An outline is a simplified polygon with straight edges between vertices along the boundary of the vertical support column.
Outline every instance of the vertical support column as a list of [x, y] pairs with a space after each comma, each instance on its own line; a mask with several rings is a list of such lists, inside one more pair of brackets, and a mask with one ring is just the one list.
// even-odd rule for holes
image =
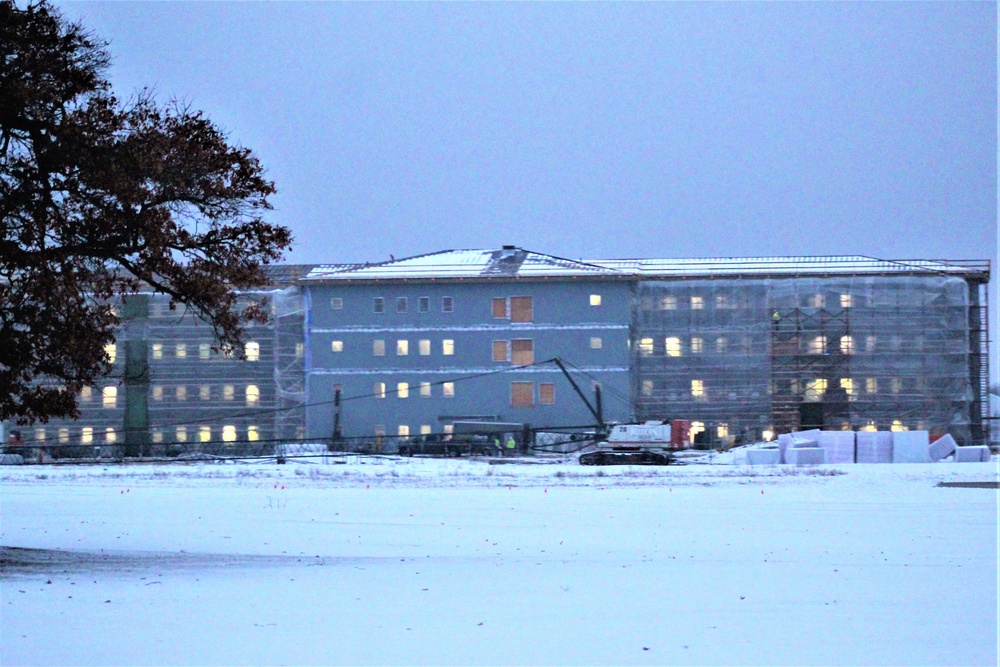
[[[984, 416], [988, 411], [988, 395], [984, 396], [983, 384], [988, 384], [987, 366], [988, 362], [988, 326], [984, 304], [980, 303], [980, 283], [969, 280], [968, 319], [969, 353], [969, 381], [972, 398], [969, 407], [971, 444], [988, 444], [989, 437], [988, 429], [984, 428]], [[986, 291], [986, 284], [982, 283], [982, 289]]]
[[126, 336], [124, 380], [125, 398], [124, 425], [125, 456], [135, 457], [147, 454], [150, 440], [149, 431], [148, 400], [149, 378], [147, 328], [149, 295], [145, 294], [137, 294], [124, 296], [123, 310], [124, 328]]

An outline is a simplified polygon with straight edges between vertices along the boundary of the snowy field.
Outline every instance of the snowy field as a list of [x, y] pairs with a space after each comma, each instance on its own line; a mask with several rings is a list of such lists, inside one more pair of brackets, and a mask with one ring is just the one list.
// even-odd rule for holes
[[584, 468], [568, 463], [490, 465], [487, 461], [353, 458], [341, 464], [290, 461], [287, 465], [199, 463], [158, 466], [9, 466], [1, 469], [0, 665], [258, 665], [534, 664], [997, 665], [998, 490], [938, 483], [998, 481], [998, 463], [822, 466], [811, 468], [695, 465], [661, 468]]

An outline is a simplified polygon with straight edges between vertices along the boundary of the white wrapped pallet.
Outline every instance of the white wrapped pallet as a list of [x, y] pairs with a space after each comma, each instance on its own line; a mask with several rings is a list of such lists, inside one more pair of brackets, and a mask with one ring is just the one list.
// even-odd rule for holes
[[990, 462], [990, 451], [988, 446], [981, 445], [979, 446], [966, 446], [956, 447], [954, 459], [955, 462]]
[[854, 463], [855, 439], [855, 433], [852, 431], [821, 431], [819, 439], [819, 446], [825, 450], [826, 462], [839, 464], [844, 463]]
[[770, 447], [759, 449], [749, 449], [746, 452], [749, 465], [775, 465], [781, 463], [781, 455], [780, 450], [776, 447]]
[[893, 459], [892, 433], [888, 431], [860, 431], [855, 434], [858, 454], [857, 463], [891, 463]]
[[778, 444], [780, 455], [780, 463], [786, 463], [787, 461], [785, 453], [787, 449], [793, 446], [793, 439], [792, 434], [779, 434], [778, 439]]
[[812, 465], [826, 463], [825, 452], [823, 448], [817, 446], [815, 447], [794, 447], [786, 450], [787, 463], [797, 465]]
[[927, 463], [931, 461], [929, 450], [929, 435], [927, 430], [916, 430], [912, 431], [893, 431], [893, 463]]
[[949, 455], [955, 452], [957, 445], [953, 437], [949, 434], [945, 434], [944, 436], [931, 443], [929, 449], [929, 454], [932, 461], [937, 462], [943, 459]]

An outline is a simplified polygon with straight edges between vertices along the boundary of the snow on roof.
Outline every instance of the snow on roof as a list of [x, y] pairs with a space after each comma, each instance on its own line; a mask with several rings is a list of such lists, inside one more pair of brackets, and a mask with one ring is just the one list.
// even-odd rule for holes
[[674, 278], [735, 276], [899, 274], [951, 274], [962, 275], [990, 271], [988, 262], [933, 260], [885, 260], [856, 255], [796, 257], [633, 259], [572, 260], [534, 252], [511, 246], [496, 250], [449, 250], [372, 264], [318, 265], [304, 279], [308, 281], [349, 280], [426, 279], [463, 279], [491, 277], [532, 278], [624, 277], [641, 278]]

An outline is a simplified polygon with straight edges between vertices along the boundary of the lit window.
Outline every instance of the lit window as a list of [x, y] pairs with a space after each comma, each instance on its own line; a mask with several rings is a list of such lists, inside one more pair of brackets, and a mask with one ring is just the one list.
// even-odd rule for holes
[[397, 397], [403, 399], [408, 398], [409, 394], [409, 384], [405, 382], [397, 383], [397, 387], [396, 391]]
[[427, 356], [431, 354], [431, 341], [428, 339], [420, 339], [418, 345], [418, 351], [421, 356]]
[[199, 390], [199, 399], [203, 401], [208, 401], [211, 397], [211, 390], [209, 385], [200, 385]]
[[331, 352], [338, 353], [343, 352], [344, 346], [343, 341], [339, 340], [331, 341]]
[[532, 297], [520, 296], [522, 297], [510, 297], [510, 321], [516, 323], [525, 323], [533, 321], [533, 312]]
[[246, 357], [247, 361], [259, 361], [260, 355], [260, 346], [258, 342], [251, 341], [246, 344], [245, 349]]
[[449, 313], [453, 312], [454, 306], [454, 301], [453, 297], [442, 297], [442, 312]]
[[418, 298], [418, 312], [425, 313], [429, 312], [429, 297], [424, 296]]
[[116, 359], [117, 347], [115, 343], [111, 343], [104, 346], [104, 350], [108, 363], [114, 363]]
[[426, 435], [431, 434], [432, 430], [432, 429], [431, 425], [427, 424], [420, 426], [420, 434], [422, 435]]
[[698, 398], [703, 398], [705, 395], [704, 386], [704, 382], [701, 380], [691, 380], [691, 396]]
[[676, 337], [669, 337], [665, 339], [666, 355], [670, 357], [679, 357], [682, 355], [680, 338]]
[[603, 345], [601, 337], [590, 337], [590, 349], [602, 349], [602, 345]]
[[534, 404], [534, 385], [530, 382], [511, 382], [511, 407], [532, 407]]
[[93, 427], [83, 427], [81, 433], [81, 444], [89, 444], [93, 442]]
[[408, 437], [410, 434], [410, 430], [408, 425], [398, 425], [398, 437]]
[[811, 295], [808, 300], [809, 307], [816, 308], [821, 308], [825, 307], [825, 296], [821, 293], [819, 294]]
[[396, 301], [396, 313], [404, 313], [407, 311], [408, 303], [407, 297], [398, 297]]
[[89, 386], [85, 386], [81, 388], [81, 402], [90, 402], [92, 399], [92, 388]]
[[330, 305], [332, 310], [339, 310], [343, 308], [343, 299], [338, 297], [330, 298]]
[[259, 386], [251, 384], [246, 386], [245, 395], [246, 405], [251, 406], [255, 405], [259, 402], [260, 394]]
[[853, 354], [853, 340], [852, 336], [848, 335], [840, 337], [840, 349], [842, 354], [849, 355]]
[[653, 338], [641, 338], [639, 344], [639, 354], [642, 356], [648, 356], [652, 355], [653, 351]]
[[878, 382], [877, 378], [867, 378], [865, 383], [866, 387], [866, 393], [873, 394], [878, 392]]
[[718, 337], [716, 340], [716, 353], [721, 354], [725, 354], [727, 351], [727, 339], [724, 337]]
[[177, 442], [187, 442], [187, 430], [185, 426], [177, 426], [175, 432], [175, 438]]
[[700, 421], [695, 421], [691, 423], [689, 431], [689, 435], [692, 441], [698, 433], [705, 432], [704, 423]]
[[442, 393], [443, 397], [447, 398], [451, 398], [455, 396], [455, 387], [454, 382], [444, 382], [442, 385]]
[[384, 313], [384, 297], [375, 297], [373, 303], [373, 312], [378, 313]]
[[157, 444], [163, 442], [163, 432], [158, 429], [154, 429], [152, 432], [152, 442]]
[[692, 337], [691, 342], [691, 352], [695, 354], [699, 354], [703, 352], [703, 338], [699, 337]]
[[905, 426], [900, 419], [894, 419], [891, 426], [890, 430], [898, 432], [901, 431], [907, 431], [908, 427]]
[[163, 345], [155, 342], [152, 346], [152, 359], [162, 359], [163, 355]]
[[254, 425], [247, 426], [247, 440], [253, 442], [259, 440], [259, 432], [258, 427]]
[[117, 431], [113, 428], [109, 427], [105, 429], [105, 433], [104, 437], [106, 443], [112, 444], [117, 441]]
[[727, 296], [723, 295], [717, 295], [715, 299], [715, 307], [718, 309], [728, 309], [730, 304]]
[[442, 342], [442, 354], [446, 356], [450, 356], [454, 355], [454, 340], [450, 339], [443, 339]]
[[199, 359], [206, 360], [210, 358], [211, 346], [207, 343], [200, 343], [199, 346]]
[[515, 339], [511, 341], [511, 360], [514, 365], [522, 366], [534, 364], [533, 347], [533, 339]]
[[809, 354], [822, 355], [826, 353], [827, 340], [825, 335], [818, 335], [809, 340], [808, 351], [809, 349]]
[[186, 386], [181, 385], [176, 387], [175, 392], [175, 396], [177, 401], [182, 401], [186, 400], [187, 396]]
[[38, 441], [45, 441], [46, 437], [46, 429], [43, 427], [39, 427], [35, 429], [35, 439]]
[[891, 391], [893, 394], [897, 394], [901, 393], [902, 389], [902, 381], [899, 377], [891, 379]]
[[700, 310], [704, 308], [704, 301], [703, 297], [699, 296], [692, 296], [690, 299], [691, 310]]
[[677, 310], [677, 296], [664, 296], [659, 301], [659, 310]]
[[722, 423], [717, 426], [717, 438], [722, 439], [727, 438], [729, 434], [728, 424]]
[[64, 427], [58, 428], [58, 439], [60, 443], [65, 443], [69, 442], [69, 429]]
[[234, 442], [236, 439], [236, 427], [233, 425], [223, 425], [222, 438], [224, 442]]
[[305, 345], [301, 342], [297, 342], [295, 345], [295, 350], [294, 354], [296, 358], [302, 358], [304, 355]]
[[828, 386], [828, 381], [823, 378], [817, 378], [806, 382], [804, 397], [805, 400], [814, 402], [822, 400]]
[[211, 441], [211, 428], [207, 426], [203, 426], [199, 428], [199, 441], [204, 443]]
[[397, 347], [396, 352], [397, 356], [407, 356], [409, 351], [408, 340], [397, 340]]
[[432, 394], [431, 383], [429, 382], [420, 382], [419, 394], [421, 398], [430, 398]]
[[373, 340], [373, 352], [374, 356], [385, 356], [385, 341], [380, 339]]
[[386, 396], [386, 387], [385, 383], [380, 382], [374, 384], [374, 396], [377, 398], [384, 399]]
[[446, 436], [446, 440], [450, 440], [452, 435], [454, 432], [454, 424], [448, 424], [443, 426], [443, 432]]
[[851, 308], [853, 305], [853, 298], [851, 294], [840, 294], [840, 304], [842, 308]]
[[154, 401], [162, 401], [164, 396], [164, 391], [163, 386], [159, 385], [154, 385], [152, 388], [152, 397]]
[[600, 306], [602, 303], [602, 296], [598, 294], [590, 294], [589, 301], [591, 306]]
[[107, 408], [115, 408], [117, 405], [117, 387], [112, 386], [110, 387], [104, 387], [102, 391], [102, 407]]
[[187, 355], [186, 344], [182, 343], [177, 343], [175, 346], [175, 357], [180, 359], [182, 358], [186, 358]]
[[232, 346], [227, 344], [221, 345], [221, 352], [224, 358], [232, 358], [234, 354], [234, 350]]
[[644, 397], [648, 397], [652, 396], [653, 392], [654, 384], [652, 380], [643, 380], [641, 386], [641, 392]]
[[839, 382], [840, 386], [846, 393], [849, 401], [853, 401], [856, 397], [853, 379], [849, 378], [841, 378]]
[[223, 386], [223, 401], [233, 401], [235, 393], [234, 389], [234, 385], [227, 384]]
[[867, 335], [865, 342], [865, 347], [866, 351], [870, 352], [874, 350], [876, 346], [877, 340], [876, 335]]
[[493, 318], [502, 319], [506, 319], [508, 316], [507, 303], [507, 299], [503, 297], [497, 297], [492, 299], [491, 309]]
[[555, 387], [554, 383], [539, 383], [539, 403], [542, 404], [551, 405], [555, 403]]
[[509, 360], [508, 345], [508, 341], [504, 340], [494, 340], [492, 343], [492, 360], [495, 362], [505, 362]]

